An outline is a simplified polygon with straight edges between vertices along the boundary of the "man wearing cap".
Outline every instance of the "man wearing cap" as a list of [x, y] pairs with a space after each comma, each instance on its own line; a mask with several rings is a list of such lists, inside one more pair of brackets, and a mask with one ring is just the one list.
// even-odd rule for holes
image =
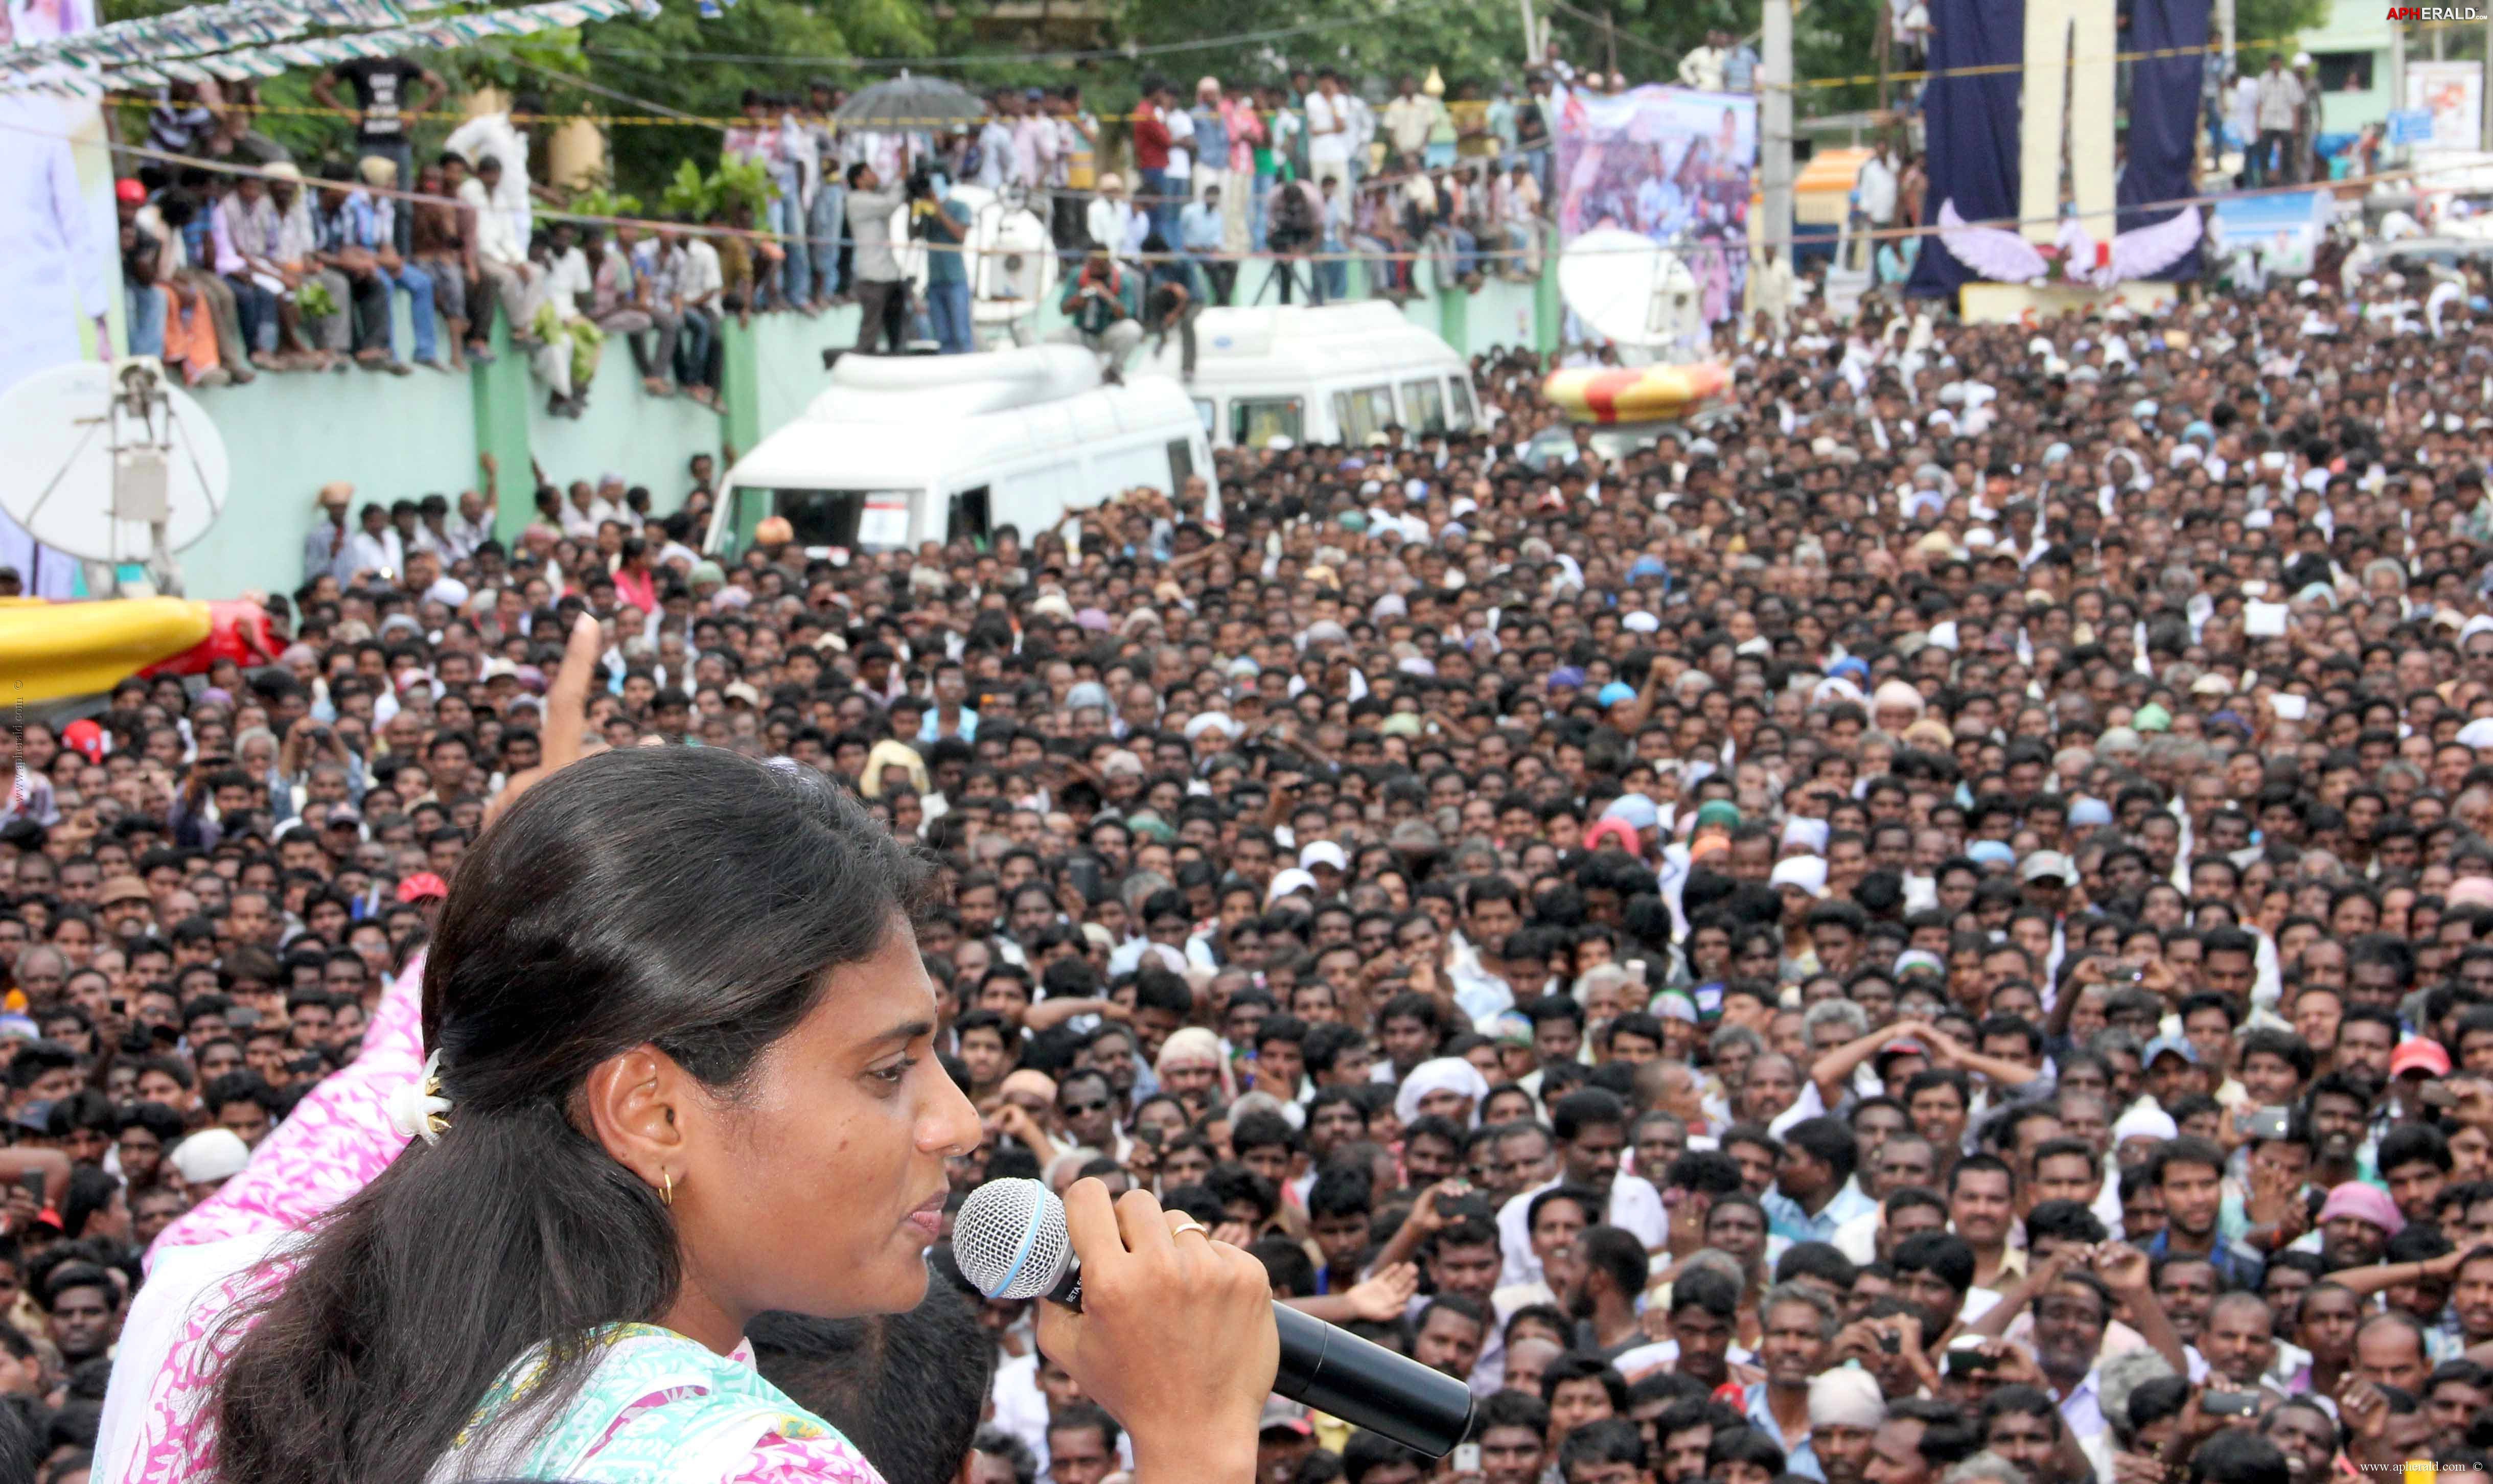
[[106, 879], [102, 885], [97, 904], [97, 910], [107, 932], [117, 938], [132, 939], [147, 936], [155, 931], [155, 904], [153, 896], [142, 879], [134, 876], [118, 876]]

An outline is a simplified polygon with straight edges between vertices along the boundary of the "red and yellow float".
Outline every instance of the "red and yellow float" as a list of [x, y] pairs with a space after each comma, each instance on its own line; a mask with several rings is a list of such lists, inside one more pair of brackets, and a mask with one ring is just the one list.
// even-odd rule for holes
[[1545, 381], [1544, 395], [1574, 421], [1600, 424], [1639, 423], [1680, 419], [1701, 410], [1727, 393], [1733, 377], [1728, 368], [1719, 363], [1705, 362], [1687, 365], [1565, 370], [1551, 373]]
[[14, 699], [30, 703], [101, 694], [129, 675], [200, 675], [222, 659], [249, 668], [274, 663], [279, 649], [264, 608], [250, 599], [204, 601], [159, 598], [51, 603], [37, 599], [0, 600], [0, 668], [12, 677]]

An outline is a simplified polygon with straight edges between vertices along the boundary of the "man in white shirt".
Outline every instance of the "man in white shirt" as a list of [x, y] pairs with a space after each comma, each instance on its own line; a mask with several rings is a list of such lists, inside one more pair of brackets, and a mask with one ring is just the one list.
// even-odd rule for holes
[[391, 523], [387, 507], [374, 502], [365, 504], [360, 513], [360, 529], [348, 541], [346, 568], [353, 574], [373, 573], [393, 583], [404, 569], [404, 549], [400, 536]]
[[998, 89], [991, 102], [994, 110], [978, 132], [978, 165], [970, 183], [991, 191], [1001, 190], [1008, 178], [1013, 155], [1015, 125], [1019, 112], [1019, 101], [1008, 89]]
[[1725, 31], [1717, 28], [1707, 31], [1704, 45], [1692, 50], [1684, 56], [1677, 70], [1677, 77], [1682, 86], [1700, 91], [1719, 92], [1725, 88], [1725, 70], [1729, 39]]
[[1112, 172], [1098, 177], [1097, 193], [1087, 207], [1086, 229], [1091, 242], [1132, 266], [1134, 261], [1131, 249], [1133, 230], [1139, 219], [1132, 202], [1126, 197], [1122, 177]]
[[1652, 1252], [1667, 1247], [1669, 1218], [1655, 1186], [1643, 1177], [1619, 1172], [1620, 1158], [1627, 1145], [1627, 1111], [1616, 1095], [1598, 1088], [1579, 1088], [1556, 1100], [1549, 1112], [1560, 1160], [1559, 1177], [1517, 1194], [1499, 1209], [1497, 1220], [1504, 1261], [1500, 1286], [1542, 1281], [1541, 1262], [1531, 1250], [1527, 1221], [1531, 1197], [1561, 1183], [1581, 1186], [1607, 1198], [1607, 1223], [1634, 1233]]
[[674, 265], [677, 304], [681, 316], [677, 380], [694, 400], [707, 403], [715, 401], [717, 387], [710, 373], [710, 350], [717, 338], [724, 282], [723, 272], [715, 247], [699, 233], [687, 234]]
[[1891, 145], [1882, 140], [1856, 174], [1855, 192], [1861, 216], [1875, 228], [1893, 226], [1898, 203], [1898, 174]]
[[1317, 90], [1305, 99], [1308, 143], [1307, 147], [1310, 174], [1319, 182], [1330, 176], [1347, 186], [1351, 183], [1349, 117], [1348, 104], [1337, 73], [1327, 70], [1318, 74]]
[[[457, 516], [446, 523], [446, 549], [453, 562], [468, 559], [485, 542], [495, 539], [496, 505], [471, 489], [459, 495]], [[490, 486], [494, 482], [496, 472], [494, 454], [479, 454]]]
[[513, 109], [478, 115], [458, 127], [444, 141], [445, 150], [462, 156], [484, 179], [483, 163], [490, 158], [500, 162], [499, 174], [486, 184], [493, 206], [499, 213], [510, 236], [520, 244], [522, 257], [530, 235], [533, 193], [528, 174], [528, 135], [513, 123], [514, 114], [532, 115], [544, 112], [543, 101], [530, 93], [516, 96]]
[[525, 223], [514, 233], [509, 216], [497, 206], [498, 193], [508, 177], [499, 155], [486, 154], [469, 165], [446, 166], [445, 180], [455, 176], [454, 194], [473, 217], [477, 232], [476, 254], [479, 275], [493, 287], [513, 335], [525, 337], [531, 314], [538, 269], [527, 259], [527, 230]]
[[2272, 52], [2256, 87], [2254, 113], [2258, 132], [2249, 167], [2253, 187], [2270, 183], [2271, 174], [2289, 185], [2299, 180], [2294, 141], [2305, 92], [2300, 81], [2287, 70], [2284, 54]]

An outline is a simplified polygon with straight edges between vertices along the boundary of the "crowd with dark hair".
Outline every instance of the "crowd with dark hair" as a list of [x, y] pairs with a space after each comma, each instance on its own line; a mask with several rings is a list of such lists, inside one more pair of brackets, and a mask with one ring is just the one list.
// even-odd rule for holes
[[[586, 716], [592, 747], [718, 747], [821, 771], [932, 861], [940, 890], [917, 941], [943, 1004], [945, 1063], [987, 1119], [954, 1192], [1007, 1175], [1145, 1188], [1263, 1261], [1277, 1296], [1468, 1381], [1482, 1405], [1468, 1446], [1441, 1465], [1277, 1399], [1262, 1419], [1264, 1480], [1903, 1484], [2275, 1484], [2427, 1457], [2473, 1470], [2493, 1436], [2493, 722], [2487, 324], [2420, 285], [2378, 279], [2013, 327], [1887, 317], [1723, 333], [1739, 404], [1714, 422], [1619, 445], [1559, 425], [1531, 354], [1479, 359], [1480, 427], [1389, 428], [1367, 446], [1223, 449], [1210, 483], [1133, 491], [1053, 530], [985, 530], [898, 550], [808, 551], [769, 520], [723, 560], [686, 547], [719, 493], [705, 467], [680, 506], [586, 487], [510, 542], [406, 537], [390, 570], [336, 545], [274, 608], [278, 664], [123, 684], [75, 723], [24, 725], [0, 853], [9, 1195], [0, 1384], [58, 1480], [72, 1477], [148, 1241], [236, 1172], [307, 1089], [348, 1062], [507, 782], [534, 768], [564, 636], [583, 612], [602, 626]], [[813, 1397], [894, 1477], [1096, 1481], [1121, 1468], [1121, 1431], [1036, 1345], [1028, 1305], [993, 1301], [948, 1376], [993, 1365], [971, 1443], [834, 1405], [859, 1373], [815, 1358]]]

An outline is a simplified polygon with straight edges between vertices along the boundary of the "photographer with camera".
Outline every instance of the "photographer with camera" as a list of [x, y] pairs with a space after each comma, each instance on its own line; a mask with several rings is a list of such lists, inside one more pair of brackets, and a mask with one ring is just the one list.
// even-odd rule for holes
[[[1279, 304], [1290, 305], [1297, 273], [1291, 259], [1305, 257], [1320, 243], [1325, 206], [1311, 182], [1302, 179], [1285, 180], [1274, 189], [1267, 201], [1268, 242], [1275, 260], [1266, 287], [1278, 281]], [[1310, 263], [1307, 283], [1310, 302], [1320, 305], [1326, 301], [1321, 278]]]
[[925, 243], [927, 253], [926, 307], [934, 337], [943, 354], [964, 354], [976, 349], [971, 312], [968, 251], [971, 218], [968, 208], [950, 195], [947, 186], [941, 189], [929, 170], [922, 166], [912, 173], [906, 184], [910, 214], [909, 228], [912, 238]]
[[1114, 378], [1144, 336], [1139, 317], [1141, 289], [1139, 277], [1121, 264], [1104, 249], [1095, 248], [1080, 273], [1066, 282], [1060, 295], [1060, 310], [1071, 323], [1053, 337], [1056, 342], [1081, 344], [1100, 355], [1107, 375]]
[[853, 245], [852, 272], [861, 312], [856, 352], [900, 354], [903, 344], [907, 288], [891, 241], [890, 222], [903, 201], [903, 190], [886, 190], [871, 165], [859, 162], [848, 169], [848, 219]]

